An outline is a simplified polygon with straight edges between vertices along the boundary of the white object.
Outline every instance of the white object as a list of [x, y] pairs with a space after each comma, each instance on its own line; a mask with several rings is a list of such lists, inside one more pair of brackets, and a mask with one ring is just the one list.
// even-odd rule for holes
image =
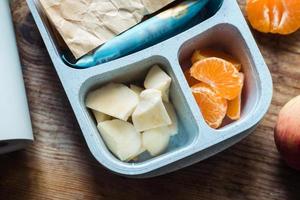
[[127, 121], [133, 112], [139, 102], [139, 98], [137, 94], [126, 86], [123, 84], [111, 83], [100, 88], [89, 93], [86, 100], [86, 106], [92, 109], [103, 113], [108, 115], [122, 120]]
[[147, 89], [142, 92], [140, 96], [140, 101], [137, 107], [133, 113], [132, 116], [132, 121], [135, 127], [138, 131], [142, 131], [149, 130], [155, 128], [169, 125], [172, 123], [170, 118], [166, 110], [162, 101], [161, 93], [159, 90], [153, 89]]
[[168, 134], [168, 128], [166, 127], [160, 127], [162, 128], [157, 128], [146, 131], [142, 134], [142, 141], [143, 147], [152, 155], [150, 156], [155, 156], [161, 154], [167, 147], [169, 143], [170, 138], [170, 134]]
[[0, 0], [0, 25], [1, 29], [0, 42], [0, 110], [0, 154], [9, 152], [23, 148], [33, 141], [33, 136], [30, 118], [22, 75], [17, 48], [9, 4], [9, 0]]
[[133, 84], [131, 84], [130, 87], [130, 89], [134, 91], [137, 95], [140, 95], [143, 90], [144, 89], [140, 87]]
[[163, 102], [164, 101], [169, 102], [169, 91], [170, 85], [172, 80], [171, 79], [158, 65], [154, 65], [150, 70], [147, 75], [144, 82], [144, 87], [147, 89], [156, 89], [161, 91], [162, 93]]
[[146, 150], [141, 144], [141, 147], [139, 151], [134, 155], [125, 160], [126, 161], [134, 161], [138, 159], [138, 156], [146, 151]]
[[142, 146], [141, 135], [134, 127], [131, 123], [123, 121], [118, 119], [114, 119], [114, 120], [107, 121], [99, 123], [98, 126], [97, 126], [103, 139], [110, 150], [110, 151], [122, 161], [129, 160], [135, 157], [141, 153]]
[[113, 119], [112, 118], [112, 117], [101, 112], [95, 111], [97, 110], [92, 110], [93, 113], [96, 119], [97, 123], [103, 122], [109, 120]]
[[171, 103], [167, 103], [165, 102], [164, 104], [170, 118], [172, 122], [172, 124], [167, 126], [166, 128], [167, 128], [166, 132], [172, 136], [176, 135], [177, 133], [178, 135], [178, 122], [176, 113], [174, 107]]

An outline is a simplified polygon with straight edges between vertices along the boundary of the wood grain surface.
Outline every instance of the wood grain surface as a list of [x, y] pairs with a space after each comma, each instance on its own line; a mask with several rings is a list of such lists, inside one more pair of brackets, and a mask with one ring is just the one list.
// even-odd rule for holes
[[[300, 200], [300, 173], [287, 167], [280, 157], [274, 144], [273, 135], [273, 129], [279, 109], [292, 97], [300, 94], [300, 31], [288, 36], [282, 36], [263, 34], [253, 31], [254, 35], [272, 74], [274, 85], [274, 96], [269, 111], [254, 133], [239, 143], [219, 154], [202, 162], [170, 174], [154, 178], [142, 180], [137, 180], [125, 178], [115, 175], [105, 169], [92, 157], [85, 142], [60, 82], [54, 69], [32, 17], [24, 0], [13, 0], [12, 5], [12, 10], [29, 103], [35, 138], [34, 144], [25, 150], [0, 156], [0, 199], [38, 199], [124, 199], [128, 200], [141, 199], [149, 199], [226, 200], [246, 199], [257, 200], [273, 199], [280, 200]], [[239, 4], [243, 10], [245, 0], [240, 0]]]

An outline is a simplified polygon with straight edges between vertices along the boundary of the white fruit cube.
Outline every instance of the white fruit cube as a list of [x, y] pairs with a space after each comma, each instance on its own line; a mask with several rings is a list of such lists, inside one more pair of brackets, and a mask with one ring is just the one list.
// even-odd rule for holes
[[167, 132], [166, 134], [166, 127], [159, 127], [161, 128], [157, 128], [146, 131], [142, 133], [142, 144], [145, 149], [153, 156], [159, 155], [161, 153], [168, 147], [170, 136]]
[[170, 88], [168, 88], [168, 89], [162, 92], [162, 98], [164, 102], [169, 102], [169, 96]]
[[144, 89], [138, 86], [131, 84], [130, 85], [130, 89], [136, 93], [137, 95], [141, 95], [140, 94]]
[[150, 70], [147, 75], [144, 82], [144, 87], [147, 89], [156, 89], [161, 91], [162, 92], [162, 96], [164, 101], [169, 102], [169, 91], [170, 85], [172, 80], [169, 75], [164, 72], [158, 65], [154, 65]]
[[164, 103], [166, 109], [169, 115], [172, 122], [172, 124], [167, 126], [167, 133], [171, 135], [172, 136], [176, 135], [178, 132], [178, 121], [176, 113], [173, 105], [169, 103]]
[[134, 161], [138, 160], [138, 156], [146, 151], [146, 150], [142, 145], [141, 148], [137, 153], [138, 154], [131, 156], [133, 157], [129, 157], [126, 161], [131, 161], [132, 160]]
[[140, 152], [142, 148], [142, 144], [141, 135], [135, 128], [131, 123], [123, 121], [118, 119], [114, 119], [109, 121], [101, 122], [97, 126], [99, 130], [101, 135], [107, 146], [113, 154], [121, 160], [124, 161], [129, 160], [137, 156]]
[[97, 110], [92, 110], [93, 113], [97, 122], [97, 124], [101, 122], [108, 121], [106, 120], [111, 120], [112, 118], [112, 117], [101, 112], [95, 111]]
[[140, 101], [138, 105], [132, 115], [132, 121], [135, 127], [138, 131], [142, 131], [149, 130], [155, 128], [169, 125], [172, 123], [170, 118], [162, 101], [161, 93], [159, 90], [153, 89], [147, 89], [142, 92], [140, 96]]
[[116, 118], [126, 121], [131, 115], [139, 102], [139, 98], [137, 94], [126, 86], [123, 84], [111, 83], [89, 93], [86, 100], [86, 106], [92, 109], [103, 113]]

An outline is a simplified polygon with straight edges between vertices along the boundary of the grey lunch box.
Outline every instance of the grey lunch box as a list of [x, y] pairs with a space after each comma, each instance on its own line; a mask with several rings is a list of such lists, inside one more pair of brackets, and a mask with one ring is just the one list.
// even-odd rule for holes
[[[225, 0], [214, 16], [171, 38], [151, 47], [127, 56], [87, 69], [77, 69], [67, 66], [62, 60], [50, 26], [46, 16], [41, 8], [38, 0], [26, 0], [37, 25], [71, 104], [91, 153], [101, 164], [113, 172], [128, 177], [152, 177], [174, 171], [205, 159], [233, 145], [252, 132], [266, 113], [272, 98], [272, 80], [268, 69], [236, 1], [237, 0]], [[93, 116], [85, 106], [85, 98], [88, 92], [108, 82], [119, 82], [128, 83], [142, 80], [149, 69], [153, 64], [159, 64], [171, 77], [173, 81], [170, 90], [170, 97], [179, 119], [179, 134], [172, 138], [166, 153], [152, 158], [144, 154], [138, 161], [128, 163], [120, 161], [108, 150], [97, 129]], [[186, 67], [194, 50], [207, 47], [213, 47], [225, 49], [241, 61], [245, 78], [245, 83], [243, 91], [243, 102], [241, 119], [216, 130], [209, 127], [205, 122], [184, 76], [182, 69]]]

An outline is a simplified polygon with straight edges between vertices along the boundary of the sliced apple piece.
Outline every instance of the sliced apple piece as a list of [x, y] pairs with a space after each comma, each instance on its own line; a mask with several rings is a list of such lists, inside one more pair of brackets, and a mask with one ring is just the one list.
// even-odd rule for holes
[[170, 116], [170, 118], [172, 122], [172, 124], [167, 126], [167, 133], [171, 135], [172, 136], [176, 135], [177, 133], [178, 135], [178, 122], [176, 113], [173, 105], [169, 103], [167, 103], [165, 102], [164, 104], [169, 116]]
[[169, 143], [170, 138], [170, 134], [167, 133], [168, 129], [167, 127], [159, 127], [161, 128], [157, 128], [146, 131], [142, 133], [142, 144], [145, 149], [152, 155], [150, 156], [156, 156], [162, 153], [167, 147]]
[[130, 85], [130, 89], [136, 93], [137, 95], [141, 95], [140, 94], [144, 89], [138, 86], [131, 84]]
[[161, 98], [160, 99], [162, 98], [162, 94], [160, 90], [154, 89], [145, 89], [147, 90], [143, 90], [140, 95], [141, 98], [146, 99], [157, 98], [157, 99]]
[[89, 93], [86, 100], [86, 106], [92, 109], [103, 113], [108, 115], [122, 120], [127, 121], [133, 112], [139, 102], [139, 98], [137, 94], [126, 86], [123, 84], [111, 83]]
[[138, 154], [134, 155], [126, 160], [127, 161], [133, 161], [131, 160], [136, 161], [138, 160], [138, 156], [146, 151], [146, 150], [142, 145], [141, 148], [137, 153]]
[[167, 90], [162, 93], [162, 97], [163, 101], [168, 103], [170, 100], [169, 101], [169, 96], [170, 88], [167, 89]]
[[108, 121], [106, 120], [111, 120], [112, 118], [112, 117], [101, 112], [94, 110], [92, 110], [93, 113], [96, 119], [97, 123], [97, 124], [101, 122]]
[[142, 148], [142, 144], [141, 135], [134, 127], [131, 123], [123, 121], [118, 119], [114, 119], [109, 121], [101, 122], [97, 126], [99, 130], [101, 135], [107, 146], [113, 154], [121, 160], [124, 161], [131, 159], [137, 156], [140, 152]]
[[169, 125], [172, 123], [170, 118], [162, 101], [161, 93], [159, 90], [153, 89], [147, 89], [142, 92], [140, 96], [140, 101], [138, 105], [132, 115], [132, 120], [135, 127], [138, 131], [143, 131], [155, 128]]
[[147, 75], [144, 82], [144, 87], [147, 89], [156, 89], [161, 91], [162, 93], [163, 101], [168, 102], [169, 102], [169, 91], [170, 85], [172, 80], [169, 75], [164, 72], [158, 65], [154, 65], [150, 70]]

